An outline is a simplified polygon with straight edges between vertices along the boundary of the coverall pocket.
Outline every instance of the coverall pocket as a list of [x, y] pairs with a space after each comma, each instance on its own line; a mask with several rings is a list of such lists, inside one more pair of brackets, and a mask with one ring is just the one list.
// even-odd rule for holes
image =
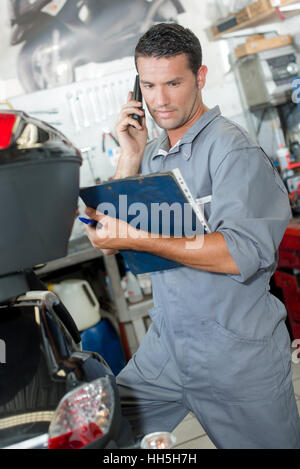
[[134, 362], [139, 374], [147, 380], [155, 380], [160, 376], [164, 369], [166, 365], [169, 358], [169, 355], [163, 344], [156, 326], [153, 322], [148, 330], [146, 335], [143, 340], [137, 352], [133, 357]]
[[284, 371], [281, 357], [278, 348], [271, 337], [266, 339], [256, 340], [248, 339], [240, 337], [236, 334], [226, 329], [217, 322], [212, 322], [212, 329], [208, 346], [208, 359], [210, 374], [212, 391], [218, 400], [230, 403], [236, 403], [266, 400], [279, 395], [279, 386], [284, 375]]

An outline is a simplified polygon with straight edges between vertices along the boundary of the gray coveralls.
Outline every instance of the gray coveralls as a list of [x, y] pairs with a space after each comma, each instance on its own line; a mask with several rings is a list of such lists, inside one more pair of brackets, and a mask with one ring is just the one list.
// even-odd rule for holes
[[291, 379], [290, 339], [285, 325], [286, 311], [284, 305], [269, 292], [269, 281], [276, 268], [277, 250], [291, 215], [286, 190], [277, 171], [260, 148], [243, 129], [221, 115], [219, 107], [215, 107], [200, 118], [184, 135], [179, 144], [170, 150], [166, 133], [148, 144], [142, 161], [141, 172], [146, 174], [179, 168], [196, 199], [210, 197], [212, 202], [205, 204], [205, 213], [212, 232], [219, 232], [224, 235], [228, 249], [239, 269], [240, 275], [219, 274], [183, 267], [152, 274], [154, 308], [149, 312], [153, 322], [137, 352], [117, 377], [124, 413], [138, 434], [160, 431], [172, 431], [190, 410], [194, 413], [217, 448], [298, 448], [300, 444], [300, 425]]

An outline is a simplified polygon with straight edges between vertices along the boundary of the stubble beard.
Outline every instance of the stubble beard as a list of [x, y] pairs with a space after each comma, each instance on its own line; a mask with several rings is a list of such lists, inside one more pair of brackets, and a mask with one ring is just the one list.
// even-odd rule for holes
[[[155, 112], [148, 107], [149, 112], [156, 124], [162, 129], [168, 131], [177, 129], [184, 126], [189, 120], [191, 120], [197, 111], [198, 107], [196, 104], [198, 97], [199, 97], [198, 92], [198, 87], [196, 83], [196, 88], [197, 92], [196, 92], [194, 101], [188, 116], [183, 116], [182, 118], [178, 118], [178, 119], [177, 123], [176, 121], [172, 123], [164, 123], [163, 120], [158, 119], [155, 115]], [[201, 103], [201, 101], [199, 101], [199, 106]], [[176, 108], [175, 111], [177, 110]]]

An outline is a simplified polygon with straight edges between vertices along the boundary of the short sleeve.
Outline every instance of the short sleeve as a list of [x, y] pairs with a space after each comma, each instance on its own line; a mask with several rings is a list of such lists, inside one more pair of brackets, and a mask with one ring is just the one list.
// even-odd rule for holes
[[219, 165], [212, 178], [212, 195], [211, 214], [209, 220], [209, 224], [213, 232], [219, 232], [223, 234], [229, 251], [240, 271], [240, 275], [232, 275], [233, 278], [240, 282], [244, 282], [260, 270], [273, 268], [277, 261], [277, 251], [291, 216], [290, 206], [287, 191], [276, 169], [268, 158], [259, 147], [251, 147], [232, 151], [226, 155]]

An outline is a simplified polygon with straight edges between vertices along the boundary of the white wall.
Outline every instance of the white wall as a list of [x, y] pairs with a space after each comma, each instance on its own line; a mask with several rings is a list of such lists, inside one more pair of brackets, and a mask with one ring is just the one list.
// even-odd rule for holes
[[[203, 61], [208, 67], [207, 84], [203, 93], [205, 103], [210, 107], [219, 104], [224, 115], [240, 123], [251, 131], [250, 127], [242, 108], [239, 95], [234, 76], [229, 70], [228, 56], [230, 48], [230, 42], [226, 40], [218, 41], [209, 41], [205, 29], [212, 25], [208, 9], [213, 0], [181, 0], [186, 12], [180, 15], [178, 19], [181, 25], [191, 28], [199, 38], [203, 49]], [[7, 0], [0, 2], [0, 54], [3, 59], [0, 63], [0, 100], [5, 94], [9, 97], [22, 94], [22, 89], [16, 77], [16, 57], [19, 47], [9, 47], [9, 37], [10, 29], [8, 21]], [[290, 33], [295, 34], [296, 39], [300, 44], [299, 23], [299, 16], [290, 20], [262, 26], [258, 28], [254, 28], [249, 32], [276, 30], [280, 33]], [[128, 70], [129, 63], [126, 59], [113, 64], [101, 64], [88, 66], [92, 76], [88, 76], [87, 68], [78, 69], [77, 80], [81, 81], [81, 77], [96, 78], [98, 69], [99, 76], [107, 73], [107, 69], [113, 67], [115, 71], [119, 68]]]

